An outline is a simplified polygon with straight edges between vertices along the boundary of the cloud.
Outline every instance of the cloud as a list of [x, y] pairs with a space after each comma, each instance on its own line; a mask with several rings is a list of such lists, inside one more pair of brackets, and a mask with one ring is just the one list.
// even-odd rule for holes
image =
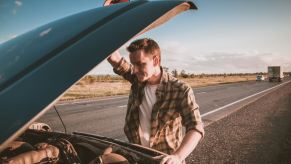
[[184, 45], [178, 42], [167, 41], [160, 44], [162, 51], [162, 64], [167, 67], [171, 70], [178, 69], [179, 71], [184, 70], [189, 73], [242, 73], [263, 72], [267, 72], [267, 66], [274, 65], [278, 65], [283, 66], [283, 70], [290, 71], [291, 69], [291, 60], [288, 56], [272, 52], [261, 52], [256, 50], [248, 51], [231, 51], [209, 52], [195, 52], [195, 49], [191, 51], [191, 46]]
[[[278, 65], [283, 66], [283, 71], [291, 71], [291, 58], [286, 55], [281, 54], [273, 52], [262, 52], [257, 50], [245, 51], [228, 51], [206, 52], [198, 52], [190, 46], [180, 43], [176, 41], [159, 42], [162, 53], [162, 66], [168, 67], [171, 71], [176, 68], [179, 71], [184, 70], [188, 73], [200, 74], [203, 73], [211, 74], [216, 73], [248, 73], [263, 72], [267, 72], [267, 67], [273, 65]], [[114, 74], [110, 65], [105, 61], [104, 61], [90, 73], [95, 74]], [[128, 59], [128, 53], [124, 50], [124, 46], [120, 51], [122, 55]]]
[[22, 2], [20, 1], [16, 1], [14, 2], [17, 7], [18, 7], [22, 6]]
[[24, 4], [20, 1], [16, 0], [17, 1], [14, 1], [15, 6], [16, 5], [12, 10], [12, 15], [14, 15], [14, 17], [17, 13], [17, 8], [22, 6]]
[[189, 52], [189, 51], [188, 47], [179, 42], [175, 41], [168, 41], [166, 42], [162, 42], [160, 45], [160, 47], [162, 51], [163, 54], [163, 52], [166, 53], [177, 54], [181, 54]]

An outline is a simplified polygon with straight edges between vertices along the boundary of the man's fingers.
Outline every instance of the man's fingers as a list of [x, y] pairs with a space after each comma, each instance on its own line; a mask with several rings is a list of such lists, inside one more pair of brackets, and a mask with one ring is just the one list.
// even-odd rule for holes
[[180, 161], [179, 160], [177, 157], [178, 156], [171, 155], [167, 155], [169, 156], [166, 156], [161, 160], [160, 164], [179, 164], [182, 162]]
[[167, 155], [161, 155], [153, 157], [153, 159], [158, 160], [159, 160], [165, 157]]
[[177, 161], [176, 163], [174, 159], [170, 157], [170, 159], [169, 157], [165, 163], [166, 164], [178, 164]]
[[166, 156], [161, 160], [160, 164], [166, 164], [170, 157], [171, 156]]

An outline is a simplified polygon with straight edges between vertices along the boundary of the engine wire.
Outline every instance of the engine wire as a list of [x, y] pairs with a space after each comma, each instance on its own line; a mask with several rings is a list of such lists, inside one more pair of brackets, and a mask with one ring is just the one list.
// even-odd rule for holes
[[60, 115], [55, 106], [54, 104], [54, 108], [57, 114], [60, 119], [63, 126], [66, 134], [67, 134], [67, 130], [65, 125]]

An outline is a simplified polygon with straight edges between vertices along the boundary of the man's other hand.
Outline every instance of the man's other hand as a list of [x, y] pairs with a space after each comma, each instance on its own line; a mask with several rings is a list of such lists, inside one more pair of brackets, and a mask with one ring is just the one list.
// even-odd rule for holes
[[164, 156], [160, 163], [161, 164], [181, 164], [182, 162], [182, 160], [176, 155], [166, 155], [168, 156]]

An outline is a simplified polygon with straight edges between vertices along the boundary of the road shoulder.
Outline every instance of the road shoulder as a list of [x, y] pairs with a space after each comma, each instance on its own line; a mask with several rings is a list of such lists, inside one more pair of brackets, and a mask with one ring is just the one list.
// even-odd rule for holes
[[291, 85], [290, 83], [266, 95], [240, 109], [236, 112], [231, 114], [220, 120], [206, 127], [206, 136], [187, 159], [187, 163], [291, 163], [291, 158], [290, 156], [291, 150]]

